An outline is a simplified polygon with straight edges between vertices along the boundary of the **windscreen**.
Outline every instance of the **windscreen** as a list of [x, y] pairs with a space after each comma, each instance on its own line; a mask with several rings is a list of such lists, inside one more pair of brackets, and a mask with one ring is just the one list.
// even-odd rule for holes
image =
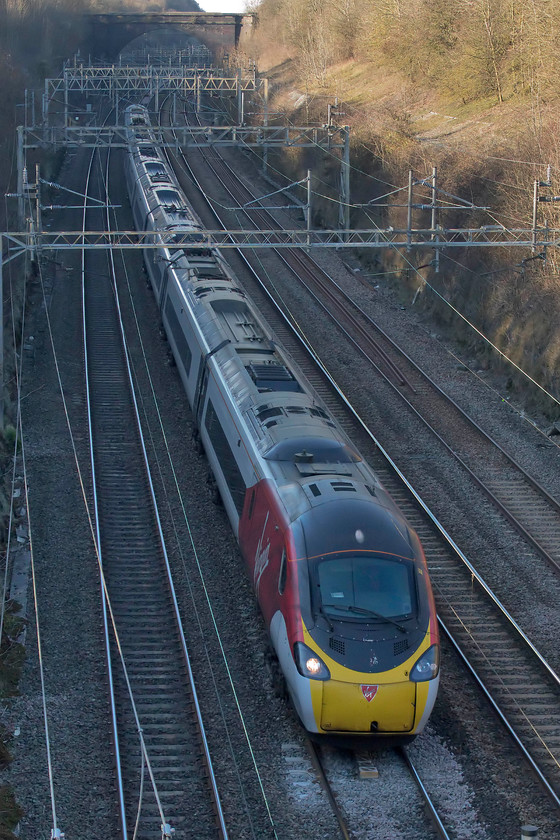
[[405, 561], [400, 561], [373, 555], [346, 554], [322, 560], [317, 567], [318, 583], [323, 613], [335, 618], [355, 618], [359, 620], [375, 620], [376, 616], [394, 618], [410, 616], [415, 610], [415, 602], [412, 584], [412, 563]]

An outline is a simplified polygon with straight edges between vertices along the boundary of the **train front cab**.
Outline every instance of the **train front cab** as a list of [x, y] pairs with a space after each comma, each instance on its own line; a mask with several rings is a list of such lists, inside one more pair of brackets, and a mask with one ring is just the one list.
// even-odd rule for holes
[[295, 708], [307, 731], [340, 741], [364, 736], [407, 741], [422, 731], [433, 709], [439, 682], [439, 643], [436, 613], [423, 554], [416, 536], [392, 511], [361, 501], [340, 501], [335, 508], [324, 504], [300, 518], [289, 530], [287, 574], [283, 597], [278, 597], [274, 582], [260, 582], [260, 602], [265, 591], [276, 604], [270, 618], [270, 632]]

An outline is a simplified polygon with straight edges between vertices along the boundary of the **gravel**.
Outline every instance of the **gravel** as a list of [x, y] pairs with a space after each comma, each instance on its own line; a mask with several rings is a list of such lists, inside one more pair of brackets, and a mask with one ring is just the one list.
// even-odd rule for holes
[[[305, 333], [343, 389], [379, 439], [445, 527], [554, 667], [558, 667], [557, 639], [560, 628], [557, 607], [560, 584], [556, 575], [527, 547], [447, 456], [441, 457], [421, 425], [407, 415], [391, 391], [378, 381], [369, 368], [338, 335], [334, 342], [330, 323], [312, 304], [291, 277], [268, 254], [257, 261], [266, 264], [271, 284], [305, 328]], [[348, 267], [350, 252], [342, 251], [343, 264], [332, 252], [316, 251], [312, 255], [404, 348], [432, 377], [506, 449], [512, 453], [555, 497], [560, 498], [559, 472], [560, 448], [542, 432], [550, 423], [545, 417], [528, 418], [521, 405], [512, 406], [506, 390], [508, 372], [481, 371], [473, 359], [462, 360], [451, 338], [445, 340], [423, 312], [403, 303], [402, 291], [388, 282], [377, 282], [378, 289], [366, 287]], [[507, 739], [497, 747], [494, 723], [492, 727], [493, 740], [482, 747], [490, 736], [483, 723], [494, 716], [480, 700], [476, 715], [464, 702], [467, 676], [450, 651], [444, 657], [442, 690], [433, 719], [442, 721], [438, 733], [456, 753], [464, 773], [463, 797], [459, 797], [457, 813], [465, 812], [466, 828], [456, 827], [456, 831], [471, 831], [471, 801], [479, 811], [481, 825], [488, 825], [489, 837], [518, 837], [522, 823], [539, 824], [542, 837], [556, 837], [559, 830], [558, 814], [534, 781]], [[430, 771], [446, 791], [447, 768], [439, 761]], [[251, 177], [243, 156], [235, 156], [235, 169]], [[455, 734], [468, 721], [464, 742], [456, 743]], [[488, 779], [483, 792], [479, 788], [479, 778]], [[470, 746], [468, 761], [464, 760], [465, 742]], [[285, 228], [293, 227], [293, 221], [284, 219]], [[270, 188], [260, 183], [262, 194]], [[447, 705], [438, 719], [442, 703]]]
[[[327, 802], [311, 771], [304, 738], [293, 712], [276, 695], [266, 665], [267, 637], [224, 510], [212, 504], [206, 492], [207, 465], [190, 443], [191, 417], [175, 368], [166, 364], [166, 347], [156, 328], [158, 313], [139, 260], [133, 256], [128, 272], [143, 343], [132, 333], [130, 354], [143, 399], [144, 425], [151, 430], [150, 456], [189, 645], [218, 776], [223, 788], [226, 813], [235, 827], [234, 836], [336, 838], [338, 831]], [[34, 362], [26, 364], [23, 411], [33, 542], [51, 736], [58, 823], [68, 837], [101, 838], [116, 832], [108, 707], [106, 697], [97, 572], [88, 523], [58, 387], [41, 298], [35, 288], [28, 329], [35, 337]], [[339, 381], [413, 483], [552, 662], [558, 664], [558, 580], [542, 568], [517, 537], [506, 530], [491, 506], [482, 503], [467, 479], [438, 455], [375, 377], [331, 329], [270, 254], [261, 259]], [[410, 750], [430, 790], [458, 839], [503, 840], [519, 837], [521, 824], [534, 823], [541, 828], [540, 840], [553, 840], [559, 833], [557, 815], [507, 738], [497, 736], [488, 708], [445, 643], [441, 691], [430, 725]], [[353, 258], [345, 251], [340, 254], [317, 252], [317, 258], [416, 360], [556, 494], [560, 449], [513, 409], [505, 396], [505, 373], [460, 371], [453, 340], [440, 337], [426, 315], [402, 301], [400, 292], [383, 280], [368, 290], [342, 263]], [[30, 614], [28, 653], [20, 694], [3, 713], [14, 734], [14, 762], [2, 777], [13, 785], [26, 814], [21, 824], [21, 838], [44, 836], [52, 829], [34, 622]], [[380, 779], [356, 783], [356, 761], [345, 753], [329, 753], [330, 772], [357, 837], [416, 838], [405, 817], [419, 806], [412, 794], [400, 795], [404, 788], [395, 757], [380, 750]], [[55, 345], [80, 463], [87, 465], [80, 345], [79, 281], [73, 256], [63, 266], [50, 264], [46, 276], [53, 289], [49, 308]], [[143, 354], [150, 368], [158, 409], [150, 397]], [[69, 158], [64, 172], [72, 187], [78, 172]], [[126, 324], [132, 323], [131, 303], [123, 298]], [[248, 172], [247, 158], [237, 155], [237, 169]], [[169, 450], [181, 495], [174, 492]]]

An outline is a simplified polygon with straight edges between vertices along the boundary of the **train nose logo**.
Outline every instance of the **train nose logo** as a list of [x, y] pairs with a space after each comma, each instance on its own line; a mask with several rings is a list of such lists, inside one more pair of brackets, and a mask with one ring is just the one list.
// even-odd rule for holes
[[378, 689], [378, 685], [362, 685], [361, 688], [364, 697], [369, 703], [373, 700], [376, 695]]

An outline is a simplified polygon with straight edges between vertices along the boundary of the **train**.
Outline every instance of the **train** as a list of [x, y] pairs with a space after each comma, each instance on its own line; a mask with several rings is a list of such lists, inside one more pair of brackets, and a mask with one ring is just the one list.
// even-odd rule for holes
[[192, 411], [196, 438], [201, 444], [250, 575], [278, 667], [299, 719], [312, 738], [348, 745], [411, 740], [423, 730], [433, 709], [439, 686], [440, 652], [437, 618], [426, 561], [418, 536], [287, 351], [281, 346], [218, 249], [203, 247], [203, 226], [153, 137], [149, 112], [143, 105], [132, 105], [125, 112], [127, 142], [125, 172], [136, 229], [169, 232], [159, 248], [144, 248], [145, 265], [159, 308], [161, 321]]

